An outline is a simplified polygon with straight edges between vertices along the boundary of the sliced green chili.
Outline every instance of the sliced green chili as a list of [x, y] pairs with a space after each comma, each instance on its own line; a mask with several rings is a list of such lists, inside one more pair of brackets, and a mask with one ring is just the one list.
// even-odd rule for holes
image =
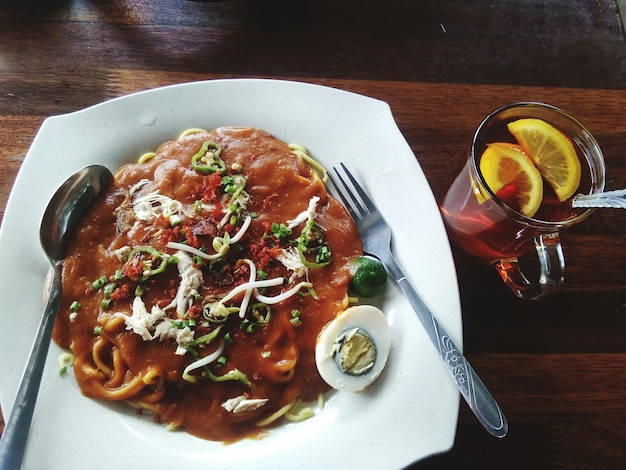
[[[231, 370], [222, 375], [217, 375], [213, 373], [208, 366], [203, 366], [204, 373], [210, 380], [215, 382], [232, 381], [237, 381], [249, 387], [251, 383], [245, 374], [237, 369]], [[194, 340], [187, 344], [187, 349], [194, 360], [200, 360], [200, 355], [196, 349], [196, 347], [210, 343], [219, 333], [222, 327], [219, 327], [209, 333]]]
[[164, 272], [168, 264], [169, 264], [170, 256], [157, 250], [150, 246], [139, 246], [132, 250], [129, 255], [129, 260], [132, 260], [134, 257], [139, 256], [144, 268], [141, 276], [139, 279], [140, 282], [144, 281], [153, 276]]
[[233, 369], [229, 371], [224, 374], [219, 376], [214, 374], [205, 366], [205, 372], [208, 378], [214, 382], [233, 381], [237, 381], [249, 387], [251, 383], [245, 374], [237, 369]]
[[[332, 252], [330, 246], [325, 242], [322, 230], [312, 220], [307, 223], [297, 240], [297, 249], [301, 261], [308, 269], [315, 269], [323, 267], [329, 264], [332, 260]], [[314, 257], [314, 261], [307, 260], [307, 255]]]
[[210, 332], [191, 341], [187, 345], [187, 350], [192, 350], [196, 347], [208, 344], [216, 338], [221, 330], [221, 326], [220, 326]]
[[191, 164], [192, 168], [197, 171], [204, 174], [209, 174], [217, 172], [222, 172], [226, 170], [226, 166], [224, 162], [220, 157], [221, 150], [221, 146], [211, 141], [205, 141], [198, 152], [192, 157]]
[[268, 323], [270, 319], [271, 313], [271, 309], [267, 304], [263, 303], [254, 303], [251, 307], [252, 316], [255, 324], [260, 325], [264, 325]]

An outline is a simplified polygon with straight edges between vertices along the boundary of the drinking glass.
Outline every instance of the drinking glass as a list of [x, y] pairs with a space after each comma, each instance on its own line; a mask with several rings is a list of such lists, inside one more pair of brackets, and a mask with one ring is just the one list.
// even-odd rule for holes
[[[507, 105], [489, 114], [478, 127], [472, 139], [465, 165], [450, 187], [441, 205], [442, 214], [451, 241], [464, 252], [480, 262], [493, 265], [505, 283], [516, 296], [526, 299], [539, 299], [555, 293], [560, 289], [564, 281], [565, 260], [559, 235], [561, 231], [587, 218], [593, 209], [572, 209], [570, 199], [560, 203], [556, 198], [548, 199], [545, 194], [542, 206], [535, 216], [527, 217], [505, 203], [490, 189], [481, 173], [479, 163], [487, 144], [500, 141], [514, 142], [506, 127], [506, 123], [523, 118], [538, 118], [554, 126], [570, 138], [581, 162], [581, 182], [577, 193], [589, 194], [603, 191], [605, 182], [605, 164], [601, 149], [592, 135], [581, 123], [560, 109], [547, 104], [531, 102], [523, 102]], [[538, 276], [530, 276], [524, 273], [519, 260], [522, 255], [533, 251], [534, 246], [538, 260]]]

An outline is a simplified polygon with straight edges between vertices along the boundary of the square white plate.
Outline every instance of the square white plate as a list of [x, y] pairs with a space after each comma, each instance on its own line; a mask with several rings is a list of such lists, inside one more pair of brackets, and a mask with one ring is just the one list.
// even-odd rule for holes
[[[48, 264], [39, 244], [39, 222], [46, 205], [56, 188], [71, 174], [85, 165], [100, 163], [114, 170], [192, 127], [250, 126], [264, 129], [285, 142], [302, 144], [327, 168], [344, 161], [371, 196], [394, 231], [394, 251], [407, 276], [459, 347], [462, 343], [462, 325], [457, 281], [449, 244], [435, 199], [414, 154], [400, 133], [387, 103], [341, 90], [295, 82], [264, 80], [217, 80], [176, 85], [125, 96], [77, 112], [45, 119], [22, 165], [8, 202], [0, 234], [0, 284], [3, 288], [0, 309], [0, 399], [7, 420], [43, 309], [41, 295]], [[59, 377], [58, 358], [62, 351], [56, 344], [51, 345], [24, 461], [25, 469], [194, 468], [250, 469], [255, 468], [401, 468], [432, 454], [448, 451], [453, 445], [459, 405], [459, 393], [399, 288], [390, 284], [385, 296], [376, 300], [386, 314], [392, 331], [392, 348], [386, 370], [374, 385], [359, 394], [330, 392], [324, 410], [305, 422], [282, 425], [261, 441], [246, 440], [227, 446], [167, 430], [124, 406], [95, 401], [82, 396], [71, 372]]]

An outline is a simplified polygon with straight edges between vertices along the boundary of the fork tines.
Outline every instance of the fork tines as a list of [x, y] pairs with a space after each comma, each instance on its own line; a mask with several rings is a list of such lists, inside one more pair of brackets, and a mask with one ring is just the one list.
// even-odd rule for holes
[[[369, 209], [373, 204], [369, 198], [343, 163], [339, 162], [346, 179], [345, 180], [340, 171], [337, 167], [333, 167], [336, 176], [341, 185], [337, 184], [337, 181], [329, 174], [330, 179], [340, 198], [353, 218], [360, 219], [366, 216], [370, 213]], [[356, 192], [360, 196], [360, 201], [355, 195]], [[349, 183], [345, 182], [347, 178]]]

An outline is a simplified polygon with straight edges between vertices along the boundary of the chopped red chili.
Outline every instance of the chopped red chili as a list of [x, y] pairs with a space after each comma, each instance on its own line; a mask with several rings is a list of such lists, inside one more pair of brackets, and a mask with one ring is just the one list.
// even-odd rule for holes
[[182, 232], [184, 236], [184, 238], [189, 246], [191, 246], [195, 248], [200, 248], [201, 244], [197, 237], [189, 226], [186, 226], [182, 228]]
[[134, 281], [139, 281], [143, 276], [144, 267], [143, 266], [143, 262], [140, 256], [132, 256], [125, 264], [122, 269], [123, 274], [128, 278]]
[[220, 172], [215, 172], [208, 176], [203, 179], [202, 187], [201, 192], [201, 198], [203, 202], [214, 203], [219, 202], [222, 182], [221, 181], [221, 176]]
[[115, 301], [130, 298], [131, 294], [130, 284], [125, 283], [115, 288], [115, 289], [110, 295], [110, 299]]

